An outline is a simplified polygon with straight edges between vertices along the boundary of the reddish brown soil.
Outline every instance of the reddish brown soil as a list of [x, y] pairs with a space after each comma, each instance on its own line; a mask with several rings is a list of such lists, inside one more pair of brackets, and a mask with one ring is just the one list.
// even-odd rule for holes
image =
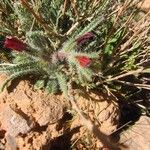
[[[15, 149], [24, 150], [38, 150], [42, 149], [49, 150], [65, 150], [70, 148], [81, 149], [100, 149], [101, 143], [94, 138], [86, 129], [86, 128], [81, 125], [80, 119], [76, 113], [71, 109], [70, 105], [67, 100], [66, 101], [62, 95], [53, 95], [45, 93], [41, 90], [35, 91], [32, 85], [26, 80], [18, 82], [12, 82], [8, 89], [0, 94], [0, 149], [5, 150]], [[81, 96], [77, 97], [77, 102], [81, 109], [90, 116], [91, 119], [99, 126], [102, 131], [109, 135], [117, 128], [119, 117], [119, 110], [116, 104], [112, 102], [112, 98], [106, 97], [98, 93], [82, 94], [85, 93], [81, 91], [77, 93]], [[6, 76], [2, 75], [0, 77], [0, 85], [6, 78]], [[66, 110], [71, 112], [71, 116]]]

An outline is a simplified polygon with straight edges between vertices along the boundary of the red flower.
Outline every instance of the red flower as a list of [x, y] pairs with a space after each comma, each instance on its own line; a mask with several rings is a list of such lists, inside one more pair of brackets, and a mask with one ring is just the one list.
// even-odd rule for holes
[[83, 56], [76, 56], [75, 58], [78, 60], [79, 64], [83, 67], [88, 67], [91, 63], [91, 59], [89, 57]]
[[27, 46], [28, 45], [24, 43], [15, 37], [8, 36], [8, 38], [7, 36], [4, 43], [4, 47], [11, 49], [13, 49], [17, 51], [21, 51], [26, 50]]
[[76, 39], [77, 45], [81, 45], [88, 41], [89, 40], [94, 37], [94, 34], [92, 32], [89, 32], [85, 33], [85, 34], [81, 36]]

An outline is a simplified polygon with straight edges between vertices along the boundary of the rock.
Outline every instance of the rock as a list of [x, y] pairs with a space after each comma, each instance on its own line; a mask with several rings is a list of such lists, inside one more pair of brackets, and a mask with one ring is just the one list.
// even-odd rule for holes
[[28, 81], [20, 81], [16, 88], [13, 91], [6, 95], [5, 96], [6, 101], [9, 101], [10, 104], [16, 104], [19, 109], [28, 116], [30, 116], [34, 118], [37, 123], [41, 126], [43, 126], [57, 122], [63, 115], [63, 110], [66, 105], [63, 103], [62, 96], [49, 94], [40, 90], [36, 91], [34, 91], [34, 90]]
[[[46, 142], [50, 140], [51, 136], [58, 136], [58, 131], [56, 131], [55, 126], [58, 120], [62, 117], [64, 113], [64, 109], [69, 105], [68, 101], [66, 101], [62, 95], [56, 95], [48, 94], [40, 89], [35, 91], [29, 81], [23, 80], [19, 82], [16, 80], [13, 85], [11, 84], [11, 88], [6, 88], [0, 95], [0, 131], [6, 131], [0, 140], [0, 149], [4, 149], [8, 150], [14, 148], [15, 144], [16, 144], [17, 149], [25, 150], [30, 149], [40, 149]], [[8, 76], [0, 75], [0, 83], [1, 85]], [[1, 142], [3, 140], [5, 140], [5, 144]], [[20, 134], [26, 134], [23, 136]]]
[[59, 99], [57, 97], [50, 95], [41, 94], [39, 98], [39, 95], [36, 100], [35, 102], [34, 100], [33, 107], [36, 111], [34, 114], [32, 114], [34, 118], [36, 118], [37, 121], [40, 126], [44, 126], [48, 124], [52, 124], [57, 122], [61, 117], [62, 119], [63, 113], [63, 105]]
[[149, 150], [150, 148], [150, 118], [146, 116], [141, 116], [140, 118], [133, 126], [129, 127], [129, 129], [123, 132], [120, 137], [120, 143], [122, 143], [129, 148], [126, 149], [133, 150]]
[[4, 146], [0, 141], [0, 150], [4, 150]]
[[1, 125], [2, 123], [1, 127], [3, 130], [7, 130], [5, 131], [10, 135], [14, 137], [18, 135], [20, 133], [24, 134], [28, 132], [33, 126], [34, 125], [30, 122], [29, 124], [29, 120], [25, 120], [22, 116], [15, 112], [11, 107], [7, 106], [7, 107], [3, 109], [3, 110], [0, 114]]
[[150, 10], [150, 0], [142, 0], [142, 1], [138, 3], [138, 8], [139, 8], [144, 11], [146, 11]]

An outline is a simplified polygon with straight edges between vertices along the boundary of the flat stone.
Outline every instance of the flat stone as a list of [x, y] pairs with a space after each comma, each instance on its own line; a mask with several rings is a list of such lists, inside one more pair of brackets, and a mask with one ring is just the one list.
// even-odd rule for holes
[[140, 118], [133, 126], [129, 127], [129, 129], [123, 132], [120, 137], [120, 143], [122, 143], [129, 148], [126, 149], [133, 150], [150, 150], [150, 118], [146, 116], [141, 116]]
[[0, 114], [1, 128], [7, 132], [7, 134], [8, 134], [14, 137], [18, 135], [20, 133], [24, 134], [28, 132], [33, 126], [34, 125], [30, 123], [26, 120], [20, 115], [13, 110], [10, 106], [7, 106], [7, 108], [6, 106]]

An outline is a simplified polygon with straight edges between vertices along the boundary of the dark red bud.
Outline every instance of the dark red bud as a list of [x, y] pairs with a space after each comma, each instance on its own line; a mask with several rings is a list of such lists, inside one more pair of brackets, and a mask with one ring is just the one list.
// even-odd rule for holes
[[4, 43], [4, 47], [7, 48], [22, 52], [23, 51], [27, 49], [27, 44], [26, 44], [20, 40], [15, 37], [9, 36], [7, 37], [6, 38]]
[[92, 32], [89, 32], [85, 33], [85, 34], [81, 36], [76, 39], [77, 45], [82, 45], [83, 44], [95, 36]]

